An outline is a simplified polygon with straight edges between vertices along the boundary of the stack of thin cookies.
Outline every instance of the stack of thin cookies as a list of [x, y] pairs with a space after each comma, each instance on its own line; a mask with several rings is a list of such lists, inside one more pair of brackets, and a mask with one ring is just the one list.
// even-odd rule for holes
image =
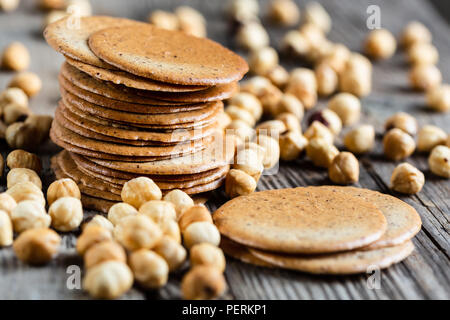
[[238, 87], [237, 83], [249, 69], [242, 58], [211, 40], [189, 36], [181, 32], [158, 29], [148, 24], [126, 19], [98, 16], [81, 18], [76, 24], [70, 18], [60, 20], [48, 26], [44, 33], [47, 42], [57, 51], [63, 54], [66, 59], [60, 70], [59, 79], [61, 97], [50, 134], [53, 142], [65, 149], [51, 160], [57, 178], [70, 177], [76, 181], [83, 195], [82, 199], [85, 207], [105, 212], [113, 204], [121, 200], [121, 188], [126, 181], [139, 176], [147, 176], [154, 180], [165, 194], [174, 189], [180, 189], [191, 195], [202, 193], [218, 188], [222, 183], [229, 169], [229, 164], [234, 155], [234, 142], [224, 136], [220, 120], [223, 115], [223, 100], [231, 97]]
[[411, 240], [421, 228], [421, 219], [415, 209], [397, 198], [367, 189], [351, 187], [322, 186], [320, 187], [304, 187], [264, 191], [236, 198], [226, 203], [213, 214], [214, 221], [223, 236], [221, 246], [225, 253], [244, 262], [267, 267], [277, 267], [317, 274], [346, 274], [365, 273], [376, 268], [383, 269], [406, 258], [415, 249]]

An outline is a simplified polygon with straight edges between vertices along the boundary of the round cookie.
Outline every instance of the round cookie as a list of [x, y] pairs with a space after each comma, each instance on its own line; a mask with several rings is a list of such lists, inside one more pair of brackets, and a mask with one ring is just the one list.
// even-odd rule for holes
[[382, 213], [374, 205], [367, 201], [335, 190], [329, 187], [301, 187], [295, 188], [263, 191], [235, 198], [221, 206], [213, 215], [214, 222], [221, 233], [232, 240], [245, 245], [265, 250], [289, 253], [324, 253], [350, 250], [368, 245], [381, 237], [386, 229], [386, 220]]
[[81, 201], [84, 209], [92, 210], [100, 212], [106, 214], [108, 213], [110, 208], [115, 204], [119, 202], [115, 201], [112, 201], [93, 197], [82, 193], [81, 196]]
[[252, 264], [257, 266], [271, 268], [275, 266], [267, 262], [258, 258], [249, 251], [248, 248], [242, 245], [227, 238], [222, 236], [220, 243], [220, 247], [226, 255], [241, 261], [245, 263]]
[[90, 49], [101, 59], [118, 68], [140, 76], [164, 82], [186, 85], [214, 85], [239, 81], [248, 70], [248, 66], [244, 59], [214, 41], [203, 38], [199, 38], [187, 35], [183, 32], [160, 29], [150, 25], [140, 26], [130, 26], [107, 28], [92, 34], [88, 41]]
[[320, 255], [313, 255], [307, 256], [282, 254], [269, 252], [251, 248], [248, 249], [252, 255], [268, 263], [282, 268], [311, 273], [316, 274], [351, 274], [366, 273], [369, 268], [376, 267], [383, 269], [388, 267], [403, 260], [413, 252], [414, 246], [412, 242], [408, 240], [407, 242], [395, 246], [371, 250], [358, 250], [339, 253]]

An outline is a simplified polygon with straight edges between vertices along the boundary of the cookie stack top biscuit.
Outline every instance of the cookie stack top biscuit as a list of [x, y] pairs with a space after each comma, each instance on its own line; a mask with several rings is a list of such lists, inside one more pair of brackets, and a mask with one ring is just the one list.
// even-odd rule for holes
[[177, 31], [160, 30], [148, 24], [121, 18], [96, 16], [77, 19], [70, 18], [62, 19], [48, 26], [44, 32], [45, 40], [57, 51], [66, 57], [58, 78], [60, 86], [61, 99], [55, 113], [55, 118], [50, 134], [53, 141], [66, 150], [51, 160], [57, 176], [69, 176], [78, 182], [87, 204], [92, 207], [96, 199], [102, 199], [98, 208], [104, 210], [115, 201], [120, 201], [120, 190], [127, 179], [141, 175], [153, 177], [164, 193], [177, 188], [192, 194], [209, 191], [220, 186], [229, 168], [229, 163], [234, 155], [234, 141], [224, 138], [219, 119], [223, 112], [223, 100], [232, 96], [238, 88], [237, 83], [249, 69], [246, 62], [233, 52], [210, 40], [193, 37]]

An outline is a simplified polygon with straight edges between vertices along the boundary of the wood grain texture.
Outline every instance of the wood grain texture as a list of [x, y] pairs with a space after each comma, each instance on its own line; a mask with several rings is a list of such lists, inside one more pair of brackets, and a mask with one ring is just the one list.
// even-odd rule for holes
[[[344, 276], [314, 276], [282, 270], [272, 270], [246, 265], [233, 259], [227, 259], [226, 277], [230, 288], [224, 299], [450, 299], [450, 293], [450, 182], [436, 177], [429, 172], [425, 155], [418, 154], [407, 160], [424, 172], [427, 181], [422, 191], [417, 195], [407, 197], [394, 194], [416, 208], [422, 218], [423, 228], [413, 241], [417, 250], [405, 261], [381, 272], [381, 289], [371, 290], [366, 286], [368, 275]], [[448, 37], [450, 28], [426, 0], [343, 0], [337, 1], [327, 0], [322, 2], [333, 18], [333, 28], [330, 34], [331, 40], [345, 44], [353, 50], [359, 50], [367, 30], [365, 26], [366, 10], [369, 4], [380, 5], [382, 25], [397, 34], [408, 21], [415, 19], [423, 22], [432, 30], [434, 42], [441, 54], [439, 66], [446, 82], [450, 81], [450, 57]], [[63, 245], [59, 256], [48, 266], [37, 268], [27, 267], [15, 258], [11, 248], [0, 249], [0, 299], [87, 299], [87, 295], [80, 290], [68, 290], [66, 284], [68, 276], [65, 269], [70, 265], [81, 265], [82, 261], [75, 253], [75, 233], [63, 234]], [[416, 116], [420, 124], [431, 123], [450, 131], [450, 114], [435, 114], [426, 110], [424, 96], [409, 90], [407, 78], [407, 67], [404, 56], [400, 51], [390, 60], [374, 64], [374, 92], [363, 101], [363, 122], [374, 124], [378, 134], [382, 133], [383, 122], [393, 112], [403, 110]], [[31, 70], [39, 74], [43, 81], [43, 90], [30, 104], [35, 113], [52, 114], [59, 98], [57, 75], [63, 58], [46, 45], [41, 34], [42, 13], [34, 9], [32, 1], [22, 1], [21, 8], [12, 14], [0, 14], [0, 48], [15, 40], [20, 40], [30, 49], [32, 60]], [[300, 186], [330, 184], [325, 171], [314, 167], [306, 160], [300, 159], [294, 162], [280, 163], [279, 174], [263, 177], [258, 186], [259, 190]], [[163, 0], [145, 1], [93, 0], [94, 13], [145, 20], [147, 13], [154, 9], [171, 9], [188, 1]], [[389, 179], [395, 163], [385, 161], [382, 155], [381, 141], [378, 137], [376, 151], [360, 158], [361, 170], [359, 186], [389, 193]], [[204, 13], [208, 21], [208, 33], [211, 38], [233, 49], [233, 43], [228, 33], [228, 24], [223, 13], [227, 1], [211, 0], [192, 0], [188, 3]], [[180, 299], [179, 285], [184, 269], [173, 275], [165, 288], [155, 292], [145, 292], [134, 287], [123, 299]], [[49, 156], [58, 151], [57, 147], [49, 143], [38, 151], [44, 162], [43, 181], [45, 190], [54, 177], [49, 169]], [[287, 29], [271, 26], [263, 19], [271, 37], [272, 46], [277, 46]], [[216, 191], [208, 204], [213, 211], [227, 200], [222, 191]], [[13, 74], [2, 71], [0, 75], [0, 88], [4, 88]], [[6, 145], [1, 142], [0, 149], [4, 157], [8, 151]], [[262, 14], [266, 13], [267, 1], [261, 1]], [[288, 68], [295, 67], [299, 63], [285, 62]], [[5, 189], [5, 179], [2, 177], [0, 191]], [[325, 100], [319, 102], [319, 109], [326, 104]], [[298, 1], [302, 8], [308, 1]], [[94, 212], [86, 212], [86, 217], [91, 216]]]

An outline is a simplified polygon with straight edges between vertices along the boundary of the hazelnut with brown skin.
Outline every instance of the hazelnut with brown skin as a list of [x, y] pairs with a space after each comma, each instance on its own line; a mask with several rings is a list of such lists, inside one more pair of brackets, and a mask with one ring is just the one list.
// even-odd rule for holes
[[193, 268], [182, 278], [181, 289], [183, 298], [189, 300], [198, 300], [213, 299], [222, 295], [226, 289], [226, 282], [222, 272], [215, 267], [201, 265]]
[[10, 169], [19, 168], [26, 168], [30, 169], [34, 171], [39, 175], [42, 169], [41, 159], [36, 155], [20, 149], [16, 149], [9, 153], [7, 157], [7, 165]]
[[396, 128], [400, 129], [412, 136], [416, 134], [417, 133], [418, 125], [416, 119], [412, 116], [404, 112], [400, 112], [396, 113], [390, 117], [385, 121], [385, 130], [388, 131], [391, 129]]
[[419, 170], [410, 164], [405, 162], [398, 165], [394, 170], [391, 176], [390, 183], [390, 188], [395, 191], [406, 194], [415, 194], [419, 192], [422, 188], [425, 182], [425, 178], [423, 173]]
[[338, 184], [349, 184], [357, 182], [359, 179], [359, 164], [357, 159], [352, 153], [348, 152], [340, 152], [333, 160], [328, 170], [330, 180]]
[[383, 143], [384, 153], [387, 158], [391, 160], [397, 161], [408, 157], [415, 151], [416, 145], [414, 139], [408, 134], [397, 128], [395, 128], [388, 131], [385, 135], [383, 139]]

